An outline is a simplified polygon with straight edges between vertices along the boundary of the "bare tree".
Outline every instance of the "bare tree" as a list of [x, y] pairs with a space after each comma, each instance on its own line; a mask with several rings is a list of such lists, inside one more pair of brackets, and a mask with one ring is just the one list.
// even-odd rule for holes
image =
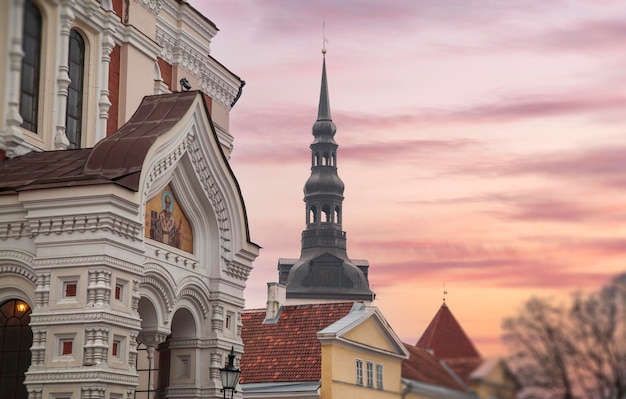
[[585, 398], [604, 399], [626, 399], [626, 274], [615, 279], [598, 293], [587, 295], [578, 293], [573, 295], [569, 306], [554, 303], [550, 299], [530, 298], [517, 316], [505, 319], [503, 323], [505, 341], [511, 350], [510, 364], [523, 389], [520, 397], [528, 399], [581, 399]]

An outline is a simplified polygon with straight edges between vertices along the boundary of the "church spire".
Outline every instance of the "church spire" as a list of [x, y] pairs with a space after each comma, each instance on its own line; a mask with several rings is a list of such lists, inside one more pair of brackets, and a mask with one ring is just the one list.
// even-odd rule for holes
[[339, 146], [334, 139], [336, 128], [331, 116], [326, 68], [325, 47], [322, 51], [323, 57], [322, 74], [317, 119], [311, 128], [314, 139], [310, 146], [311, 152], [311, 173], [304, 186], [304, 198], [306, 214], [306, 228], [302, 233], [300, 258], [295, 262], [289, 259], [279, 259], [279, 282], [286, 285], [287, 302], [294, 300], [305, 301], [352, 300], [373, 301], [374, 295], [370, 288], [367, 276], [369, 265], [366, 260], [349, 260], [346, 249], [346, 234], [342, 229], [342, 212], [344, 185], [337, 172], [337, 150]]
[[319, 104], [318, 109], [318, 114], [317, 121], [325, 120], [332, 121], [331, 115], [328, 88], [326, 73], [326, 64], [325, 59], [326, 49], [324, 48], [322, 49], [323, 57], [323, 61], [322, 76], [320, 94]]

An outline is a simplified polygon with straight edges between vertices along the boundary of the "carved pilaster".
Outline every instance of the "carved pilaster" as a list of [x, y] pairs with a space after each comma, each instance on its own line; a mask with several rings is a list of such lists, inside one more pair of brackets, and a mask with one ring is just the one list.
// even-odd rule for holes
[[109, 71], [111, 59], [110, 55], [115, 47], [115, 43], [113, 39], [113, 35], [116, 31], [114, 21], [107, 21], [106, 25], [102, 33], [100, 66], [99, 81], [100, 91], [98, 103], [99, 109], [99, 117], [95, 140], [97, 142], [106, 137], [108, 119], [109, 111], [111, 104], [109, 97]]
[[33, 329], [33, 343], [31, 349], [31, 367], [41, 367], [45, 365], [45, 357], [47, 338], [47, 329]]
[[211, 320], [212, 330], [215, 333], [221, 333], [223, 330], [223, 319], [224, 309], [222, 305], [220, 304], [214, 304], [213, 307], [213, 311]]
[[11, 14], [8, 19], [9, 23], [10, 37], [8, 57], [9, 57], [9, 69], [5, 77], [5, 81], [7, 86], [7, 100], [8, 106], [5, 123], [6, 127], [5, 131], [0, 133], [0, 148], [6, 151], [9, 157], [20, 155], [25, 151], [18, 150], [24, 141], [24, 137], [20, 127], [23, 121], [19, 111], [20, 85], [21, 66], [24, 55], [22, 47], [22, 40], [24, 0], [16, 0], [14, 6], [9, 8]]
[[210, 379], [213, 380], [219, 380], [220, 376], [220, 372], [219, 370], [223, 367], [222, 362], [222, 353], [220, 352], [211, 352], [210, 357]]
[[42, 399], [43, 391], [43, 386], [39, 385], [36, 386], [30, 385], [27, 387], [28, 395], [28, 399]]
[[68, 63], [70, 30], [74, 19], [74, 15], [72, 10], [73, 0], [62, 0], [60, 10], [60, 44], [59, 52], [60, 50], [59, 64], [56, 81], [57, 83], [57, 117], [54, 144], [56, 150], [61, 150], [65, 149], [70, 145], [66, 135], [66, 116], [68, 92], [68, 88], [71, 81], [69, 75], [69, 67]]
[[107, 270], [90, 270], [88, 276], [88, 285], [87, 290], [88, 306], [97, 307], [102, 307], [109, 306], [111, 293], [111, 272]]
[[84, 357], [83, 361], [85, 365], [95, 365], [107, 362], [109, 344], [108, 343], [109, 329], [102, 327], [87, 327], [85, 330], [85, 334]]
[[237, 326], [236, 324], [237, 336], [240, 337], [241, 337], [242, 330], [243, 326], [242, 316], [241, 312], [237, 312]]
[[35, 289], [36, 301], [35, 308], [40, 309], [48, 307], [49, 303], [50, 287], [50, 273], [43, 273], [38, 276]]
[[130, 333], [129, 350], [128, 363], [132, 370], [136, 369], [136, 366], [138, 353], [137, 349], [138, 345], [137, 339], [139, 333], [136, 331], [131, 331]]
[[133, 279], [132, 288], [131, 304], [131, 308], [134, 314], [138, 315], [138, 309], [140, 298], [139, 289], [141, 282], [141, 280], [137, 279]]
[[81, 394], [80, 399], [105, 399], [106, 386], [92, 385], [94, 386], [85, 386], [81, 387]]

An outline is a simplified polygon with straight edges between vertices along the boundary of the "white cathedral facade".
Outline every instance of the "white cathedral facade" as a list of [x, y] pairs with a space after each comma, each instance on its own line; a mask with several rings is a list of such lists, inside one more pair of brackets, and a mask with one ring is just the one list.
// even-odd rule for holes
[[[260, 247], [250, 240], [243, 197], [228, 162], [234, 139], [229, 130], [229, 112], [240, 97], [244, 82], [208, 54], [218, 27], [182, 0], [7, 0], [0, 2], [0, 89], [0, 397], [23, 399], [96, 399], [201, 398], [222, 397], [219, 371], [233, 346], [238, 358], [242, 354], [241, 315], [244, 305], [243, 290]], [[182, 90], [189, 83], [191, 91]]]

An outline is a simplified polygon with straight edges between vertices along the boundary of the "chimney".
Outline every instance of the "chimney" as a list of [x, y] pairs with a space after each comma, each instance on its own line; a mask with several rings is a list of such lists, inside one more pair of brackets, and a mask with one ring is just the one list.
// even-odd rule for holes
[[286, 287], [276, 282], [267, 282], [268, 289], [266, 311], [266, 317], [263, 324], [272, 324], [277, 322], [280, 316], [281, 310], [286, 300]]

